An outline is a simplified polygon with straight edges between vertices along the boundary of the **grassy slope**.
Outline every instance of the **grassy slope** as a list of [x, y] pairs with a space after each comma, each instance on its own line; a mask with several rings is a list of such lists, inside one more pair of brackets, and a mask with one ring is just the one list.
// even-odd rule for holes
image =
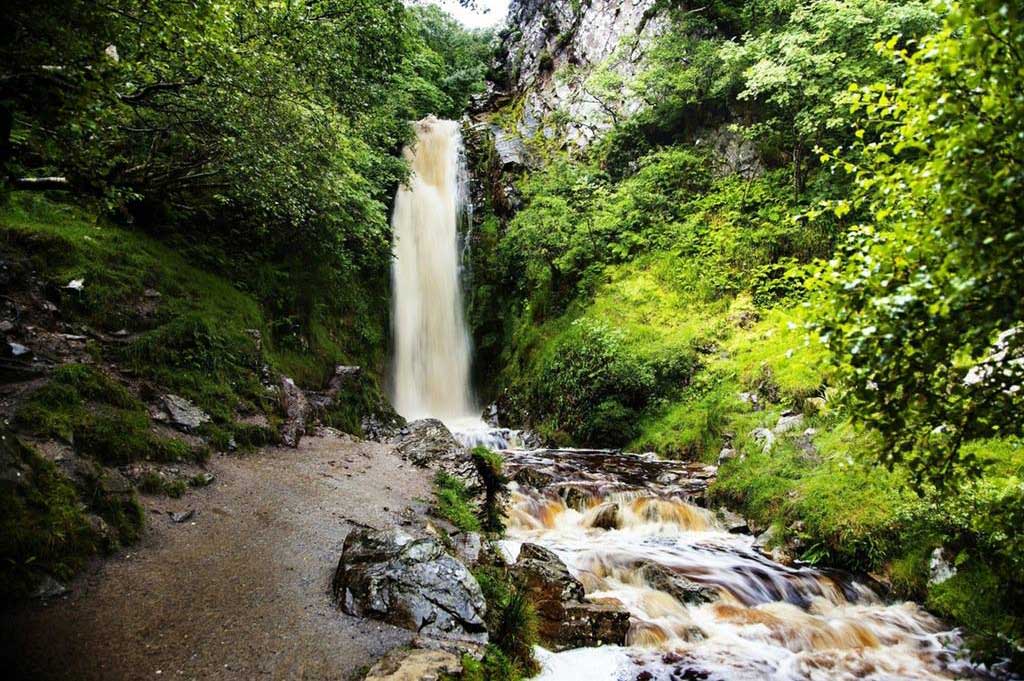
[[[0, 256], [14, 274], [11, 295], [21, 296], [27, 314], [42, 315], [40, 296], [55, 304], [66, 331], [88, 335], [84, 363], [64, 364], [16, 407], [6, 440], [13, 443], [5, 454], [5, 465], [23, 469], [25, 484], [2, 487], [0, 500], [8, 530], [1, 546], [8, 596], [27, 592], [43, 573], [66, 579], [92, 554], [135, 539], [143, 520], [132, 495], [101, 494], [107, 466], [137, 461], [202, 461], [212, 449], [225, 449], [231, 440], [244, 449], [276, 440], [277, 398], [264, 387], [265, 373], [290, 375], [310, 387], [318, 387], [336, 363], [370, 364], [370, 371], [328, 420], [354, 431], [359, 428], [358, 413], [374, 405], [378, 395], [372, 357], [348, 349], [359, 346], [344, 330], [353, 320], [340, 320], [337, 326], [306, 329], [311, 340], [304, 349], [275, 342], [274, 317], [256, 298], [228, 279], [198, 266], [181, 244], [166, 244], [143, 233], [109, 224], [87, 209], [16, 194], [0, 211]], [[201, 432], [210, 446], [194, 445], [162, 434], [153, 426], [144, 402], [170, 391], [192, 400], [213, 417]], [[72, 481], [18, 439], [18, 434], [67, 442], [93, 467], [85, 480]], [[99, 515], [115, 530], [113, 537], [96, 528], [89, 514]], [[78, 278], [85, 283], [79, 292], [65, 286]], [[380, 323], [378, 319], [364, 319], [366, 326]]]

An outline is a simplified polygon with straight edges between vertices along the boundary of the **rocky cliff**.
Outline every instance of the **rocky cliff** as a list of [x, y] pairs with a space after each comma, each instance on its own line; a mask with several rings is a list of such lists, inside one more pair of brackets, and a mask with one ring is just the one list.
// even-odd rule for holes
[[667, 25], [659, 0], [512, 0], [507, 27], [502, 33], [498, 59], [495, 70], [497, 88], [507, 93], [514, 128], [524, 137], [532, 137], [539, 132], [551, 137], [562, 133], [569, 142], [585, 146], [622, 117], [634, 111], [638, 104], [625, 96], [617, 86], [635, 74], [647, 46]]

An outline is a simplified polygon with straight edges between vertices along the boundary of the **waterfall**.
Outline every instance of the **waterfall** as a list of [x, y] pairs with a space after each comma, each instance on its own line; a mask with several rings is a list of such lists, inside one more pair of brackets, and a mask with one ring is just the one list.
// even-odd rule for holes
[[459, 221], [466, 208], [468, 179], [463, 158], [459, 125], [456, 121], [439, 120], [431, 116], [416, 124], [416, 143], [403, 151], [412, 169], [410, 180], [397, 192], [392, 219], [394, 242], [392, 319], [394, 338], [392, 396], [396, 410], [408, 419], [436, 417], [448, 422], [477, 418], [470, 385], [471, 342], [464, 319], [460, 272]]

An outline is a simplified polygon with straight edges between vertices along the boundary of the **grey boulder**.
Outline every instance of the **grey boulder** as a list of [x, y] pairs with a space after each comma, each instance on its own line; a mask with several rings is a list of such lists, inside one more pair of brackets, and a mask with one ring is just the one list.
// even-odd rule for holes
[[464, 565], [446, 553], [440, 543], [430, 538], [416, 539], [398, 530], [383, 531], [356, 529], [347, 536], [332, 585], [334, 594], [341, 608], [348, 614], [381, 620], [431, 637], [457, 639], [486, 643], [487, 635], [484, 620], [486, 605], [480, 587]]

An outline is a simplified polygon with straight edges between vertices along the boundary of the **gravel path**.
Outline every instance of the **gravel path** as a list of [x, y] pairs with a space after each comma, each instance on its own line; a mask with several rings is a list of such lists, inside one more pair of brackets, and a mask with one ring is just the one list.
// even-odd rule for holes
[[[6, 678], [41, 679], [352, 679], [391, 648], [410, 641], [411, 632], [345, 615], [333, 607], [328, 585], [346, 533], [356, 523], [379, 528], [399, 524], [420, 527], [430, 494], [430, 473], [407, 464], [387, 446], [326, 435], [304, 439], [298, 450], [270, 449], [248, 456], [219, 457], [209, 465], [217, 482], [178, 500], [146, 496], [149, 523], [144, 539], [130, 550], [102, 563], [71, 584], [71, 594], [44, 606], [36, 605], [0, 617], [0, 665]], [[167, 512], [195, 509], [194, 518], [180, 525], [172, 522]]]

